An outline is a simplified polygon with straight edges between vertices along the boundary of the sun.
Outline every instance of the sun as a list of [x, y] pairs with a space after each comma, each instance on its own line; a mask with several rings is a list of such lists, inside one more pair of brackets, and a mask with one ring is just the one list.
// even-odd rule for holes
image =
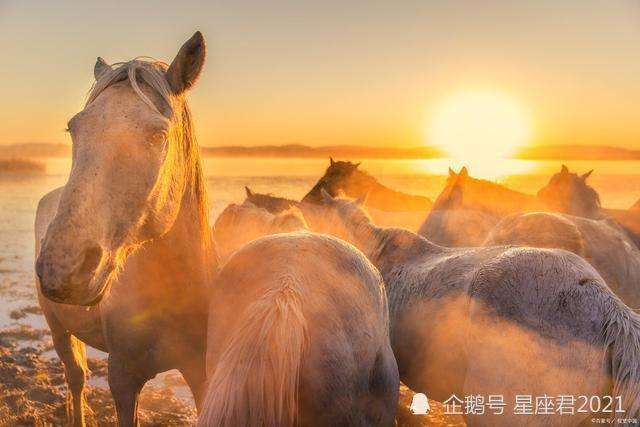
[[485, 160], [507, 158], [514, 154], [516, 149], [527, 144], [531, 138], [531, 124], [528, 115], [516, 101], [503, 93], [486, 91], [472, 91], [455, 94], [446, 100], [429, 120], [427, 131], [428, 142], [438, 147], [454, 158], [472, 161], [480, 159]]

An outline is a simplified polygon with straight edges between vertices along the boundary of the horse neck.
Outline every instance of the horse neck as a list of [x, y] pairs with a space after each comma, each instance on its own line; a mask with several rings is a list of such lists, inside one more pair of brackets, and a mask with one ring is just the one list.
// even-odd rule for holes
[[352, 184], [362, 190], [362, 195], [366, 195], [368, 193], [393, 192], [394, 191], [380, 183], [376, 179], [371, 176], [364, 174], [363, 172], [357, 171], [355, 175], [352, 176]]
[[321, 178], [312, 188], [301, 200], [301, 202], [314, 203], [318, 203], [322, 200], [321, 194], [321, 190], [324, 186], [324, 183]]
[[487, 198], [487, 193], [481, 198], [486, 202], [485, 209], [478, 209], [492, 214], [496, 216], [501, 217], [515, 212], [536, 210], [541, 207], [540, 200], [535, 196], [509, 189], [499, 187], [492, 190]]
[[416, 234], [408, 230], [397, 228], [380, 228], [369, 222], [361, 224], [354, 229], [353, 233], [355, 241], [354, 243], [381, 272], [384, 276], [393, 268], [401, 264], [409, 262], [418, 256], [425, 259], [443, 253], [443, 248]]
[[173, 289], [179, 289], [181, 293], [186, 288], [200, 290], [194, 293], [194, 297], [200, 297], [209, 286], [209, 273], [215, 269], [215, 255], [209, 240], [210, 236], [202, 235], [206, 232], [210, 232], [207, 226], [207, 219], [201, 217], [203, 211], [198, 204], [204, 202], [197, 199], [194, 188], [188, 188], [182, 198], [180, 210], [172, 228], [163, 236], [145, 244], [136, 254], [133, 258], [130, 270], [141, 279], [142, 283], [155, 282], [149, 284], [156, 289], [163, 287], [168, 290]]

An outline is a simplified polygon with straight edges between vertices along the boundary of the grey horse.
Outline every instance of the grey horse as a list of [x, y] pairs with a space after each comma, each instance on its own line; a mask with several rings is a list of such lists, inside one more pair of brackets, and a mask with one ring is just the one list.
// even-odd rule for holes
[[[350, 242], [363, 251], [383, 275], [389, 300], [392, 343], [402, 381], [416, 391], [438, 400], [448, 400], [465, 396], [501, 396], [507, 408], [514, 408], [522, 396], [611, 396], [625, 412], [623, 418], [637, 418], [640, 414], [640, 318], [612, 292], [591, 265], [575, 254], [563, 250], [504, 247], [448, 248], [439, 246], [407, 230], [377, 228], [357, 201], [336, 199], [324, 192], [324, 204], [304, 211], [311, 230], [330, 233]], [[502, 414], [488, 412], [482, 415], [472, 412], [466, 415], [468, 422], [477, 425], [576, 425], [590, 414], [584, 413], [569, 415], [521, 415], [506, 409]]]

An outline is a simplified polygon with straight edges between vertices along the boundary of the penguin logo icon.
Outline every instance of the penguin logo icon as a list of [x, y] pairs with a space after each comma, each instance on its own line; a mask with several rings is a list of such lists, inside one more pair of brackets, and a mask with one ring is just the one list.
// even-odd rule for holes
[[412, 397], [412, 402], [410, 408], [411, 413], [415, 415], [425, 415], [429, 413], [430, 407], [427, 396], [423, 393], [417, 393]]

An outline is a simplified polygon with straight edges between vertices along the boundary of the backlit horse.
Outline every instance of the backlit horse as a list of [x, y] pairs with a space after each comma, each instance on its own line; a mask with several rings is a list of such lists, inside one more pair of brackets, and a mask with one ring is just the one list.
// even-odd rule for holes
[[160, 62], [135, 60], [111, 66], [99, 58], [95, 65], [95, 83], [84, 108], [69, 121], [68, 127], [73, 142], [72, 169], [66, 185], [48, 194], [40, 201], [36, 217], [36, 269], [40, 304], [51, 330], [54, 346], [64, 365], [67, 381], [73, 396], [74, 425], [84, 425], [84, 389], [86, 370], [85, 343], [109, 353], [108, 380], [121, 426], [136, 426], [138, 397], [143, 385], [158, 373], [176, 368], [183, 374], [198, 404], [205, 379], [205, 356], [209, 279], [216, 266], [211, 239], [205, 185], [190, 112], [185, 96], [199, 77], [205, 58], [205, 43], [202, 34], [198, 32], [185, 43], [169, 66]]
[[[389, 300], [391, 340], [402, 381], [416, 391], [442, 401], [473, 395], [501, 395], [506, 408], [514, 408], [517, 396], [604, 396], [619, 396], [623, 418], [637, 418], [640, 414], [640, 318], [613, 293], [592, 266], [575, 254], [561, 250], [505, 247], [444, 248], [406, 230], [375, 227], [356, 201], [335, 199], [325, 192], [323, 205], [318, 205], [315, 214], [304, 214], [312, 230], [332, 234], [349, 241], [361, 250], [383, 275]], [[589, 413], [577, 413], [570, 416], [546, 415], [520, 415], [506, 409], [504, 413], [466, 414], [468, 422], [481, 425], [578, 425]]]
[[233, 254], [219, 273], [212, 295], [209, 322], [207, 362], [209, 384], [198, 425], [203, 427], [322, 426], [391, 426], [394, 422], [399, 386], [398, 371], [389, 340], [387, 303], [383, 283], [379, 273], [363, 255], [351, 245], [334, 238], [304, 232], [272, 235], [252, 241]]

